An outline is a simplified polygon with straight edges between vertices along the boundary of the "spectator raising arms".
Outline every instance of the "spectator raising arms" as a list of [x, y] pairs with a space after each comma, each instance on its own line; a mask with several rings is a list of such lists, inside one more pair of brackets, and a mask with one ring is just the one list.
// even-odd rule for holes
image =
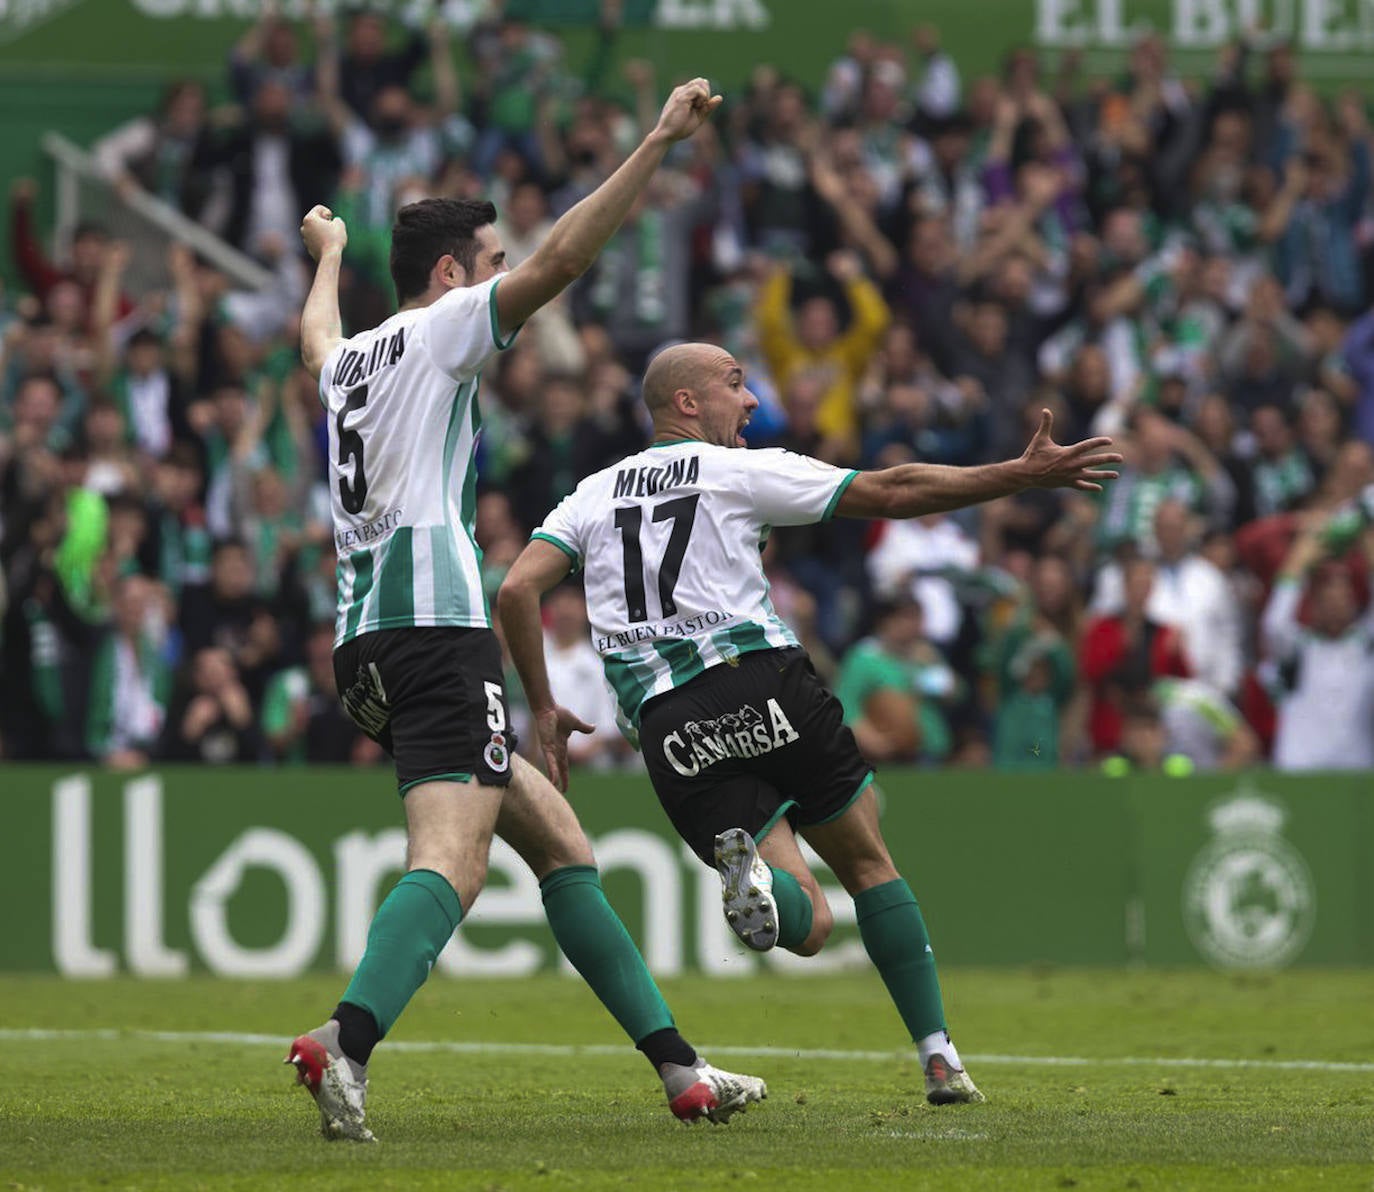
[[[649, 441], [637, 376], [663, 345], [706, 338], [733, 353], [758, 400], [744, 438], [846, 467], [986, 464], [1017, 450], [1048, 408], [1065, 439], [1111, 434], [1127, 461], [1105, 494], [1040, 490], [914, 521], [768, 527], [766, 563], [779, 610], [829, 676], [881, 641], [890, 603], [920, 602], [921, 638], [964, 682], [953, 699], [907, 687], [923, 741], [892, 754], [968, 764], [1075, 765], [1124, 754], [1128, 718], [1146, 745], [1202, 707], [1210, 725], [1240, 707], [1265, 748], [1306, 704], [1293, 650], [1316, 657], [1361, 624], [1372, 581], [1366, 556], [1334, 544], [1274, 636], [1261, 629], [1272, 586], [1301, 529], [1362, 518], [1353, 503], [1374, 478], [1374, 213], [1368, 95], [1313, 87], [1295, 46], [1247, 32], [1217, 49], [1215, 62], [1172, 61], [1167, 39], [1142, 34], [1111, 77], [1092, 77], [1090, 57], [1067, 52], [1051, 74], [1031, 47], [1011, 49], [995, 73], [973, 73], [931, 24], [894, 39], [855, 31], [814, 79], [759, 61], [712, 123], [669, 153], [586, 275], [536, 314], [482, 375], [477, 465], [462, 507], [474, 511], [483, 592], [491, 599], [533, 528], [584, 479]], [[147, 113], [110, 129], [91, 147], [110, 194], [47, 245], [55, 194], [23, 178], [10, 191], [11, 291], [0, 295], [0, 572], [8, 599], [1, 628], [0, 750], [51, 759], [156, 751], [171, 737], [109, 722], [111, 687], [135, 682], [131, 659], [167, 670], [184, 698], [199, 651], [226, 648], [275, 761], [315, 749], [291, 727], [326, 695], [310, 678], [310, 626], [329, 615], [337, 592], [328, 511], [338, 465], [315, 381], [299, 364], [299, 314], [310, 279], [295, 234], [303, 211], [325, 203], [350, 229], [338, 285], [343, 334], [379, 324], [395, 310], [390, 232], [398, 208], [424, 198], [493, 200], [508, 264], [528, 262], [565, 212], [608, 180], [654, 124], [674, 78], [626, 52], [626, 4], [590, 3], [584, 40], [524, 19], [521, 4], [347, 5], [263, 0], [226, 50], [223, 79], [173, 78]], [[271, 283], [251, 291], [181, 243], [158, 262], [119, 206], [138, 191], [171, 205], [268, 267]], [[167, 621], [155, 658], [121, 630], [140, 577], [152, 585], [145, 636]], [[1281, 731], [1285, 758], [1303, 734]]]
[[[1263, 617], [1262, 629], [1270, 660], [1266, 672], [1278, 705], [1278, 729], [1274, 749], [1274, 765], [1285, 770], [1366, 770], [1374, 768], [1374, 614], [1361, 610], [1348, 573], [1342, 567], [1319, 566], [1327, 552], [1319, 534], [1308, 528], [1299, 534], [1283, 566]], [[1300, 623], [1297, 610], [1310, 577], [1311, 593], [1310, 625]]]
[[827, 438], [845, 442], [853, 439], [857, 429], [854, 390], [891, 317], [878, 289], [863, 275], [861, 262], [851, 253], [838, 253], [829, 259], [826, 267], [848, 301], [852, 321], [847, 328], [842, 327], [834, 298], [820, 292], [804, 299], [794, 316], [788, 306], [793, 293], [791, 274], [779, 264], [762, 287], [757, 310], [758, 335], [764, 357], [777, 382], [785, 387], [794, 376], [806, 370], [823, 377], [824, 391], [816, 416], [816, 428]]

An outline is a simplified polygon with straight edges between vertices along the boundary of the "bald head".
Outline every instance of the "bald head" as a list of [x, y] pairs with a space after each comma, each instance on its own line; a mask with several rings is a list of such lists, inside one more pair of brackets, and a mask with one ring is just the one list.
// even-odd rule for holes
[[744, 370], [731, 354], [719, 347], [703, 343], [687, 343], [665, 349], [653, 358], [644, 374], [643, 397], [653, 421], [655, 442], [698, 441], [722, 447], [745, 447], [743, 433], [759, 403], [744, 383]]
[[713, 371], [724, 370], [733, 360], [721, 347], [704, 343], [682, 343], [666, 348], [653, 357], [645, 372], [642, 389], [644, 403], [656, 422], [661, 415], [672, 410], [672, 396], [680, 390], [699, 391], [709, 379]]

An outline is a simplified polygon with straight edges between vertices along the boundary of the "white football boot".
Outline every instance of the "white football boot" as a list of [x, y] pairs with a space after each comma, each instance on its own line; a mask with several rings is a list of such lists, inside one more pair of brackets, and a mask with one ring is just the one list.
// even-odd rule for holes
[[296, 1038], [291, 1045], [284, 1062], [296, 1066], [298, 1083], [304, 1085], [314, 1097], [321, 1116], [321, 1133], [328, 1140], [347, 1139], [362, 1142], [374, 1142], [375, 1138], [364, 1122], [367, 1085], [367, 1065], [359, 1065], [344, 1055], [339, 1045], [339, 1022], [331, 1020], [324, 1025]]
[[722, 893], [725, 917], [732, 930], [750, 949], [762, 952], [774, 948], [778, 938], [778, 912], [772, 893], [773, 879], [772, 872], [759, 856], [753, 838], [742, 828], [730, 828], [716, 837], [715, 862], [722, 881]]
[[744, 1113], [748, 1105], [767, 1099], [766, 1082], [756, 1077], [723, 1071], [699, 1058], [691, 1067], [670, 1063], [662, 1065], [660, 1071], [671, 1110], [676, 1117], [688, 1124], [704, 1118], [715, 1124], [726, 1124], [735, 1113]]
[[924, 1068], [926, 1096], [929, 1103], [936, 1105], [963, 1103], [980, 1103], [986, 1100], [963, 1068], [957, 1066], [943, 1055], [935, 1054], [930, 1056]]

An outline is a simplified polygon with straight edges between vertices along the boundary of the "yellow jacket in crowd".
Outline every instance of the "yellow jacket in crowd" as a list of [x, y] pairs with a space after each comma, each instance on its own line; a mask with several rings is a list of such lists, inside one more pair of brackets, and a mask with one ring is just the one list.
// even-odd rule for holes
[[816, 416], [817, 429], [823, 437], [852, 440], [858, 429], [855, 390], [890, 321], [890, 311], [876, 285], [861, 275], [846, 280], [845, 289], [852, 314], [849, 326], [826, 346], [811, 349], [798, 338], [789, 309], [793, 281], [789, 272], [779, 268], [766, 280], [759, 296], [756, 315], [759, 344], [773, 379], [784, 399], [791, 379], [802, 373], [817, 373], [830, 378]]

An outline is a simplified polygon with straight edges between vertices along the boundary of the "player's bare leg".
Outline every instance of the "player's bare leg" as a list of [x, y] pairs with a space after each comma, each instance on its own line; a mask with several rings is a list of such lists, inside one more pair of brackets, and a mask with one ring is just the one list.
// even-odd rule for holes
[[446, 878], [458, 896], [465, 911], [469, 910], [484, 884], [491, 841], [507, 789], [470, 782], [437, 781], [418, 784], [404, 796], [407, 824], [407, 870], [433, 870]]
[[925, 1077], [927, 1099], [934, 1105], [985, 1100], [966, 1073], [948, 1036], [933, 952], [921, 912], [912, 892], [895, 868], [880, 831], [876, 795], [870, 785], [835, 821], [805, 829], [804, 835], [854, 899], [859, 927], [864, 943], [918, 1049]]
[[871, 784], [840, 816], [831, 822], [804, 828], [802, 834], [831, 869], [852, 897], [863, 890], [900, 878], [882, 835], [879, 822], [877, 798]]
[[414, 785], [405, 796], [407, 823], [407, 873], [383, 902], [370, 927], [366, 952], [330, 1021], [293, 1041], [285, 1061], [297, 1067], [297, 1080], [311, 1092], [321, 1113], [321, 1130], [325, 1137], [369, 1141], [374, 1138], [366, 1123], [367, 1066], [373, 1046], [384, 1036], [428, 974], [436, 958], [479, 893], [485, 880], [490, 842], [504, 793], [503, 788], [438, 780]]
[[514, 848], [539, 879], [546, 915], [560, 948], [662, 1079], [672, 1113], [687, 1123], [702, 1118], [719, 1124], [766, 1097], [766, 1084], [757, 1078], [726, 1072], [707, 1064], [677, 1031], [671, 1014], [628, 932], [604, 897], [590, 846], [570, 804], [539, 771], [519, 757], [513, 759], [512, 781], [507, 790], [496, 822], [496, 832]]
[[595, 866], [592, 849], [570, 804], [537, 769], [518, 755], [512, 758], [512, 780], [499, 809], [495, 831], [498, 836], [512, 846], [538, 879], [542, 880], [557, 869], [572, 865]]

